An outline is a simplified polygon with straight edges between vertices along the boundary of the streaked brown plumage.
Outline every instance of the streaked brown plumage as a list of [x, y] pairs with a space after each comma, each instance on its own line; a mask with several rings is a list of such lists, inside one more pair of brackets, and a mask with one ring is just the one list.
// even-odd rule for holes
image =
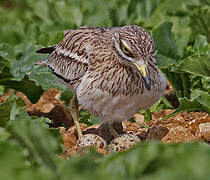
[[65, 31], [63, 40], [56, 46], [39, 50], [38, 53], [44, 53], [49, 52], [50, 54], [48, 58], [40, 63], [48, 66], [61, 82], [65, 84], [76, 94], [78, 101], [83, 107], [99, 117], [100, 120], [104, 122], [111, 122], [127, 120], [136, 112], [141, 109], [145, 109], [149, 107], [161, 97], [166, 85], [166, 81], [164, 75], [159, 72], [154, 54], [154, 44], [151, 36], [143, 29], [134, 25], [110, 28], [86, 27], [82, 27], [78, 29]]

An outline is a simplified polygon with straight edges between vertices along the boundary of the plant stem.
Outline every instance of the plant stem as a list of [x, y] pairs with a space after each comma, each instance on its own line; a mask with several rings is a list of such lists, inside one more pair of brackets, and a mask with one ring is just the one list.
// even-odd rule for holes
[[188, 98], [188, 94], [187, 85], [186, 79], [183, 73], [181, 73], [181, 77], [183, 88], [183, 96]]

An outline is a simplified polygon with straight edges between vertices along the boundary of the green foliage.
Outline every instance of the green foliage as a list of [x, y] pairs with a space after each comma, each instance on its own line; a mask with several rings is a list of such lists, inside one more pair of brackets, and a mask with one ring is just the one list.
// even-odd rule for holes
[[182, 61], [177, 66], [177, 72], [180, 71], [196, 75], [200, 76], [209, 77], [210, 77], [210, 70], [209, 72], [210, 64], [210, 54], [208, 55], [203, 55], [191, 56], [187, 58]]
[[189, 111], [202, 110], [203, 108], [201, 104], [197, 99], [196, 97], [194, 100], [189, 100], [186, 98], [180, 98], [180, 106], [172, 113], [164, 117], [164, 119], [168, 119], [166, 118], [172, 117], [172, 116], [185, 111]]
[[210, 28], [209, 24], [210, 18], [210, 14], [209, 1], [207, 4], [198, 8], [194, 9], [193, 14], [191, 14], [191, 22], [190, 24], [193, 30], [193, 38], [194, 38], [198, 35], [196, 34], [201, 34], [206, 36], [208, 40], [209, 43], [210, 41]]
[[90, 126], [94, 124], [100, 124], [101, 123], [98, 118], [99, 117], [93, 116], [88, 112], [83, 110], [80, 112], [80, 122], [83, 123], [84, 123]]
[[200, 179], [208, 179], [209, 175], [209, 148], [207, 145], [198, 143], [190, 144], [185, 144], [169, 145], [152, 142], [153, 143], [144, 143], [140, 144], [126, 152], [108, 155], [104, 157], [99, 156], [97, 153], [90, 149], [88, 154], [81, 156], [72, 157], [68, 160], [66, 160], [55, 157], [56, 167], [56, 171], [53, 171], [49, 166], [32, 164], [27, 161], [26, 149], [23, 150], [19, 145], [14, 142], [1, 142], [0, 143], [1, 163], [1, 178], [6, 179], [14, 179], [14, 176], [17, 180], [26, 178], [37, 179], [60, 179], [64, 180], [69, 179], [85, 179], [89, 180], [99, 178], [103, 180], [110, 179], [116, 180], [127, 179], [156, 179], [161, 180], [174, 179], [191, 179], [195, 180]]
[[172, 23], [168, 22], [164, 22], [164, 23], [160, 25], [160, 26], [153, 30], [152, 35], [155, 42], [156, 48], [158, 51], [158, 53], [164, 56], [166, 56], [173, 59], [177, 59], [178, 57], [178, 55], [176, 45], [174, 40], [173, 35], [171, 31], [172, 25]]
[[[85, 25], [106, 27], [133, 24], [144, 27], [153, 35], [157, 52], [157, 60], [160, 68], [172, 85], [180, 102], [179, 108], [168, 117], [180, 112], [187, 111], [203, 110], [210, 113], [210, 29], [210, 4], [208, 0], [129, 0], [125, 1], [119, 0], [112, 1], [104, 0], [83, 1], [79, 0], [62, 0], [58, 1], [48, 0], [21, 0], [1, 0], [0, 6], [0, 94], [4, 93], [10, 88], [23, 92], [35, 104], [44, 90], [54, 87], [58, 88], [63, 92], [62, 97], [67, 105], [72, 95], [62, 84], [57, 82], [47, 68], [33, 65], [37, 62], [45, 58], [45, 55], [36, 54], [35, 51], [41, 47], [56, 44], [62, 39], [64, 30]], [[1, 156], [0, 167], [0, 179], [56, 179], [124, 179], [209, 179], [209, 149], [206, 145], [197, 143], [177, 145], [167, 145], [151, 142], [141, 144], [126, 152], [113, 154], [102, 157], [92, 150], [86, 155], [75, 157], [68, 160], [64, 160], [56, 156], [62, 151], [62, 146], [57, 129], [49, 129], [46, 124], [50, 120], [43, 118], [30, 117], [25, 111], [25, 105], [21, 99], [13, 95], [8, 100], [0, 105], [0, 152]], [[151, 112], [160, 111], [164, 108], [173, 108], [167, 99], [163, 98], [148, 110], [143, 112], [147, 116], [147, 120], [151, 119]], [[91, 116], [87, 111], [81, 111], [81, 121], [91, 125], [98, 122], [98, 118]]]
[[[179, 56], [177, 50], [177, 46], [172, 32], [171, 30], [173, 25], [169, 22], [164, 22], [163, 24], [156, 28], [152, 31], [153, 37], [158, 50], [157, 61], [158, 59], [159, 66], [166, 76], [172, 85], [178, 97], [180, 102], [180, 106], [173, 114], [184, 111], [200, 110], [204, 110], [210, 113], [210, 108], [209, 103], [205, 99], [209, 97], [209, 89], [205, 87], [204, 83], [206, 78], [210, 78], [210, 47], [207, 41], [206, 36], [202, 35], [197, 35], [193, 47], [189, 46], [185, 47], [185, 52], [183, 57]], [[199, 87], [195, 87], [192, 80], [199, 77], [201, 82]], [[203, 92], [197, 96], [193, 96], [198, 88]], [[198, 103], [195, 107], [195, 100]], [[186, 100], [187, 104], [184, 103]], [[172, 114], [168, 116], [169, 118]]]
[[11, 138], [15, 140], [19, 144], [27, 149], [28, 158], [30, 158], [31, 162], [35, 164], [44, 165], [48, 167], [54, 171], [56, 171], [56, 166], [54, 160], [55, 153], [60, 151], [58, 151], [62, 143], [58, 141], [59, 133], [56, 129], [49, 129], [47, 126], [44, 118], [36, 118], [34, 119], [30, 117], [29, 116], [25, 111], [26, 110], [21, 109], [18, 116], [7, 128], [8, 132], [11, 134]]
[[16, 97], [16, 96], [13, 95], [9, 97], [6, 102], [5, 102], [1, 104], [0, 105], [0, 113], [1, 111], [0, 118], [0, 126], [6, 126], [9, 120], [14, 120], [17, 113], [19, 113], [20, 108], [24, 107], [25, 105], [24, 101], [21, 99]]

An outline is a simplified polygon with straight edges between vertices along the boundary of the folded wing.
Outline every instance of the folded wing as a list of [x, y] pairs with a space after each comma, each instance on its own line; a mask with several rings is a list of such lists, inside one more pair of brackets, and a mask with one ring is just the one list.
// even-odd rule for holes
[[76, 30], [71, 30], [65, 31], [63, 40], [57, 45], [56, 46], [48, 47], [43, 48], [38, 50], [37, 53], [39, 53], [50, 54], [48, 58], [40, 62], [36, 63], [36, 64], [40, 65], [44, 65], [48, 66], [52, 73], [64, 82], [67, 83], [73, 83], [81, 79], [84, 75], [88, 68], [90, 49], [88, 45], [89, 40], [88, 36], [88, 32], [87, 32], [83, 29], [78, 29]]

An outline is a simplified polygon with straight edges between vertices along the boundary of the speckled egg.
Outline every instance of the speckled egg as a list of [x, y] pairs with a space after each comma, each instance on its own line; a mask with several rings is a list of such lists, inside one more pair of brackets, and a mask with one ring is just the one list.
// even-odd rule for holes
[[86, 134], [82, 136], [78, 141], [77, 146], [79, 147], [92, 146], [97, 147], [101, 149], [105, 149], [107, 146], [107, 144], [105, 140], [101, 137], [95, 134]]
[[109, 152], [118, 152], [123, 151], [128, 149], [136, 144], [141, 141], [138, 136], [128, 133], [124, 134], [123, 134], [112, 140], [108, 147]]

